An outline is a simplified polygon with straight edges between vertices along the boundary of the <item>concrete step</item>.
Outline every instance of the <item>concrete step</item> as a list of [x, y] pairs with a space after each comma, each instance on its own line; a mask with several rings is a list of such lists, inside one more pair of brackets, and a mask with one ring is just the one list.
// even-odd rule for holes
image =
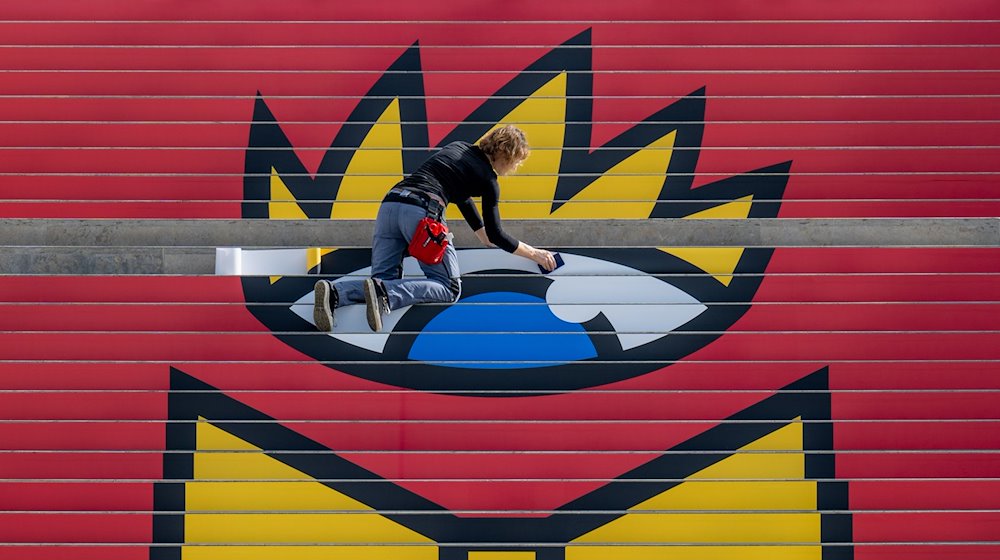
[[[89, 220], [67, 219], [8, 219], [0, 224], [0, 274], [212, 274], [216, 247], [370, 247], [373, 221], [287, 220]], [[515, 237], [538, 247], [563, 247], [739, 246], [744, 247], [853, 246], [932, 246], [965, 247], [1000, 246], [1000, 218], [894, 219], [787, 219], [697, 220], [675, 219], [625, 220], [505, 221], [505, 228]], [[454, 224], [457, 247], [479, 247], [478, 241], [463, 223]]]

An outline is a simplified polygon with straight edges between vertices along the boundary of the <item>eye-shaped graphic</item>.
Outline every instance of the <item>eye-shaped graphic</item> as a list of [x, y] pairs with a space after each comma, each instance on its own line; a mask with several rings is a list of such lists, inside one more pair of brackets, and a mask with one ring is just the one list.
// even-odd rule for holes
[[[460, 266], [464, 273], [462, 298], [453, 305], [421, 305], [396, 310], [385, 319], [382, 333], [369, 331], [363, 306], [347, 306], [338, 310], [332, 334], [315, 334], [311, 321], [314, 276], [301, 275], [310, 250], [286, 250], [243, 250], [238, 253], [244, 276], [243, 281], [251, 311], [287, 343], [340, 370], [374, 380], [423, 390], [561, 391], [600, 384], [641, 374], [680, 358], [717, 337], [720, 324], [728, 326], [747, 309], [731, 296], [741, 284], [757, 280], [753, 277], [734, 277], [728, 286], [712, 275], [695, 273], [693, 265], [657, 249], [578, 249], [561, 251], [566, 265], [543, 277], [533, 262], [491, 248], [458, 251]], [[318, 267], [324, 277], [334, 279], [367, 275], [368, 250], [341, 249], [327, 253]], [[419, 276], [421, 272], [411, 257], [404, 260], [404, 276]], [[651, 261], [670, 266], [652, 272], [638, 268]], [[745, 250], [743, 260], [766, 256], [768, 251]], [[380, 363], [406, 361], [404, 365], [392, 369]], [[250, 301], [251, 293], [270, 297]]]
[[[519, 391], [566, 391], [625, 379], [659, 369], [710, 343], [746, 312], [770, 258], [771, 249], [732, 247], [565, 249], [547, 247], [562, 252], [567, 265], [543, 276], [532, 262], [495, 250], [461, 250], [462, 298], [453, 306], [425, 305], [393, 311], [380, 334], [369, 332], [361, 305], [338, 309], [334, 333], [320, 335], [311, 324], [312, 287], [318, 277], [334, 280], [367, 275], [371, 251], [355, 249], [219, 250], [218, 272], [241, 275], [248, 309], [284, 342], [338, 370], [367, 379], [422, 390], [515, 394]], [[691, 189], [705, 120], [704, 88], [670, 104], [602, 146], [591, 150], [593, 90], [588, 31], [543, 56], [479, 107], [441, 141], [439, 147], [456, 140], [474, 141], [496, 126], [514, 123], [526, 131], [534, 153], [515, 176], [501, 178], [501, 215], [506, 219], [740, 219], [776, 216], [791, 163], [786, 162]], [[243, 217], [275, 219], [372, 219], [384, 193], [430, 154], [419, 51], [415, 45], [404, 53], [362, 99], [334, 139], [315, 174], [308, 173], [263, 98], [257, 98], [246, 159]], [[404, 262], [404, 275], [420, 275], [413, 262]]]

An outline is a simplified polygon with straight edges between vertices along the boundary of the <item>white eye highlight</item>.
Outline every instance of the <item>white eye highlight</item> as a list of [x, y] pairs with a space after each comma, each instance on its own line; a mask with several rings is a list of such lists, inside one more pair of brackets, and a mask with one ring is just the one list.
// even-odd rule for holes
[[[628, 350], [658, 340], [703, 312], [708, 308], [683, 290], [640, 271], [611, 262], [564, 254], [565, 265], [551, 274], [555, 280], [547, 291], [546, 300], [555, 315], [566, 322], [583, 323], [603, 314], [613, 326], [623, 350]], [[589, 269], [591, 275], [567, 276], [582, 268]]]

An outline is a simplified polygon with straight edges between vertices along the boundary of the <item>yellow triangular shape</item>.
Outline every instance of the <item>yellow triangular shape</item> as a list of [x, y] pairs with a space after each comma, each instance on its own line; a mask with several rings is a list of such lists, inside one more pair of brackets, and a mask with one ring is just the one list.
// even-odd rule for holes
[[[497, 123], [490, 131], [509, 124], [517, 126], [523, 130], [531, 147], [531, 154], [515, 174], [499, 178], [501, 193], [500, 213], [506, 219], [537, 219], [549, 217], [550, 209], [555, 193], [565, 134], [567, 74], [562, 72], [534, 92]], [[454, 206], [448, 212], [448, 219], [460, 220], [461, 215]]]
[[[278, 558], [291, 560], [399, 558], [409, 560], [437, 560], [439, 550], [430, 539], [377, 513], [369, 506], [323, 484], [304, 473], [268, 456], [255, 446], [203, 420], [196, 427], [197, 449], [194, 455], [194, 480], [185, 485], [184, 545], [181, 557], [186, 560], [228, 559], [259, 560]], [[193, 546], [213, 543], [243, 543], [224, 546]], [[361, 547], [357, 543], [375, 543]]]
[[[271, 167], [271, 200], [267, 204], [267, 208], [268, 216], [273, 220], [305, 220], [310, 219], [302, 210], [292, 193], [281, 179], [276, 169]], [[270, 276], [271, 285], [281, 279], [281, 276]]]
[[268, 204], [269, 219], [309, 219], [297, 203], [295, 198], [280, 177], [277, 171], [272, 166], [270, 178], [270, 200]]
[[[566, 560], [593, 560], [612, 557], [618, 560], [703, 560], [723, 558], [762, 560], [820, 560], [822, 553], [820, 528], [821, 515], [817, 508], [817, 483], [805, 479], [805, 459], [801, 422], [795, 421], [747, 445], [729, 457], [688, 477], [684, 482], [631, 508], [627, 514], [577, 539], [566, 550]], [[611, 543], [636, 543], [640, 546], [612, 546]]]
[[676, 138], [676, 131], [672, 131], [617, 164], [554, 212], [551, 217], [562, 219], [648, 219], [660, 194]]
[[376, 217], [380, 201], [388, 190], [403, 178], [402, 143], [399, 103], [398, 97], [392, 101], [376, 121], [355, 153], [347, 167], [331, 212], [331, 219], [372, 219]]
[[567, 82], [567, 73], [561, 73], [539, 89], [499, 122], [497, 127], [513, 123], [524, 131], [531, 147], [531, 155], [516, 173], [499, 179], [501, 187], [501, 215], [509, 219], [536, 219], [548, 217], [555, 192], [565, 135], [566, 94]]
[[733, 279], [733, 274], [745, 249], [741, 247], [706, 247], [684, 248], [674, 248], [660, 247], [661, 250], [688, 262], [713, 276], [716, 280], [728, 287]]

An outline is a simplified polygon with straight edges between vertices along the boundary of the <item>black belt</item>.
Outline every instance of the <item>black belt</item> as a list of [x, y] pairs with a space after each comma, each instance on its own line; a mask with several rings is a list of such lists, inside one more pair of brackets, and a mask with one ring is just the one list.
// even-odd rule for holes
[[438, 196], [429, 192], [397, 187], [390, 189], [384, 198], [382, 202], [398, 202], [422, 207], [429, 210], [435, 205], [441, 213], [446, 205], [443, 200]]

